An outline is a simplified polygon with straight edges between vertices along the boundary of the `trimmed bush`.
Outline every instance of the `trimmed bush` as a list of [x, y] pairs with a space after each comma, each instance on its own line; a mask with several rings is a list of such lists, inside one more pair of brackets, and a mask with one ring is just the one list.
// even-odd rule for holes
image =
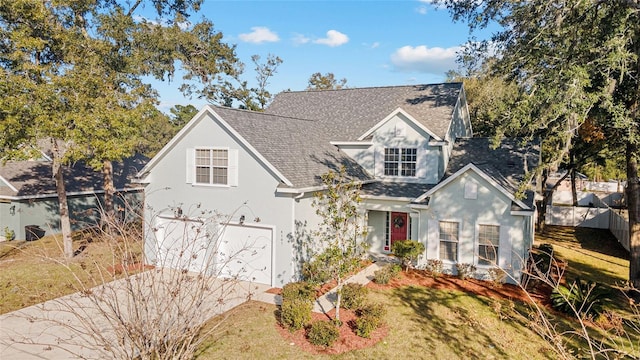
[[397, 264], [387, 264], [378, 270], [374, 272], [374, 282], [385, 285], [389, 283], [393, 279], [398, 277], [401, 270], [400, 266]]
[[425, 251], [425, 246], [420, 242], [413, 240], [402, 240], [400, 241], [395, 241], [392, 246], [392, 251], [394, 255], [401, 259], [405, 269], [409, 269], [413, 265], [413, 261], [420, 255]]
[[456, 265], [457, 275], [459, 278], [464, 280], [472, 276], [473, 276], [477, 269], [474, 265], [466, 263], [457, 263]]
[[507, 274], [506, 273], [503, 269], [499, 268], [491, 268], [487, 270], [487, 273], [494, 286], [498, 287], [502, 286], [505, 282], [507, 278]]
[[342, 307], [346, 309], [356, 309], [362, 306], [365, 300], [368, 293], [368, 289], [364, 286], [360, 284], [354, 283], [348, 283], [343, 286], [341, 291], [342, 297]]
[[339, 337], [339, 330], [332, 322], [326, 321], [317, 321], [312, 323], [307, 332], [307, 337], [312, 344], [319, 346], [330, 347]]
[[292, 332], [303, 328], [310, 323], [313, 304], [309, 301], [305, 299], [301, 299], [288, 300], [284, 300], [281, 306], [280, 317], [281, 323], [288, 328]]
[[437, 279], [443, 272], [443, 264], [442, 260], [436, 259], [428, 259], [427, 262], [426, 268], [431, 274], [434, 279]]
[[553, 289], [550, 298], [552, 302], [552, 306], [558, 310], [568, 314], [581, 317], [582, 316], [596, 315], [600, 313], [605, 302], [609, 300], [609, 291], [595, 282], [591, 281], [583, 281], [578, 277], [569, 288], [560, 285]]
[[372, 317], [380, 323], [382, 319], [382, 317], [386, 314], [386, 310], [382, 304], [373, 304], [369, 303], [364, 305], [355, 311], [358, 317]]
[[354, 323], [355, 323], [355, 332], [357, 336], [365, 338], [371, 338], [371, 333], [377, 329], [379, 325], [379, 320], [374, 317], [370, 316], [364, 316], [356, 319]]
[[282, 289], [282, 293], [281, 293], [283, 301], [286, 300], [293, 300], [298, 299], [307, 300], [311, 302], [315, 300], [316, 295], [316, 291], [314, 287], [310, 284], [303, 281], [287, 283]]
[[317, 259], [304, 263], [302, 267], [302, 276], [305, 281], [309, 283], [317, 285], [319, 284], [323, 284], [329, 281], [332, 277], [324, 261], [318, 260], [320, 259]]

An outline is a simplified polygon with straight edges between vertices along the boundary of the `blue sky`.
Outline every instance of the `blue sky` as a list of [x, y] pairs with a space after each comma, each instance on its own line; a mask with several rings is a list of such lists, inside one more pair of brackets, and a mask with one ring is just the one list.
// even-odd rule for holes
[[[455, 62], [456, 52], [469, 38], [469, 31], [465, 23], [453, 23], [447, 11], [434, 8], [427, 0], [369, 1], [266, 1], [235, 1], [205, 0], [200, 12], [192, 17], [194, 21], [204, 16], [213, 22], [216, 30], [223, 33], [223, 41], [229, 44], [235, 44], [238, 57], [246, 65], [243, 79], [255, 84], [251, 56], [257, 53], [264, 61], [270, 53], [284, 60], [271, 80], [268, 89], [273, 94], [286, 90], [304, 90], [307, 86], [309, 77], [314, 73], [333, 73], [337, 79], [347, 78], [347, 87], [362, 87], [417, 84], [442, 82], [446, 71], [457, 67]], [[177, 89], [178, 83], [154, 83], [161, 96], [161, 109], [165, 111], [175, 104], [192, 104], [199, 107], [207, 102], [203, 100], [184, 98]], [[473, 34], [480, 39], [490, 36], [490, 32]]]

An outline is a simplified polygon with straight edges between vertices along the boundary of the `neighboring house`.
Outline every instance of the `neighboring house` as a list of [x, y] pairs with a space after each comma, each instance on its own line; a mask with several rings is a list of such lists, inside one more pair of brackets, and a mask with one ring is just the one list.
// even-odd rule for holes
[[[16, 240], [32, 239], [38, 235], [61, 233], [58, 200], [55, 181], [52, 174], [52, 160], [44, 151], [39, 159], [20, 161], [9, 161], [0, 165], [0, 240], [9, 240], [5, 237], [12, 232]], [[63, 168], [72, 230], [79, 230], [99, 224], [102, 206], [103, 188], [103, 177], [101, 172], [97, 172], [79, 163]], [[142, 203], [143, 189], [138, 185], [132, 186], [131, 181], [148, 160], [140, 155], [114, 164], [114, 183], [117, 192], [114, 200], [116, 207], [122, 213], [131, 210], [131, 205]], [[25, 232], [28, 227], [31, 233]]]
[[[159, 263], [168, 259], [178, 238], [166, 236], [168, 229], [179, 223], [185, 231], [189, 222], [198, 221], [198, 216], [187, 217], [188, 209], [213, 209], [233, 216], [221, 236], [225, 247], [250, 237], [256, 242], [252, 258], [257, 264], [234, 263], [247, 279], [279, 287], [298, 278], [300, 240], [308, 237], [320, 222], [312, 206], [314, 193], [323, 189], [321, 174], [344, 167], [349, 178], [362, 183], [363, 201], [362, 208], [369, 229], [367, 239], [372, 253], [388, 254], [394, 241], [412, 238], [425, 244], [426, 250], [419, 262], [423, 264], [429, 259], [442, 259], [447, 270], [455, 272], [455, 262], [476, 264], [481, 277], [495, 262], [518, 280], [522, 263], [532, 244], [535, 209], [531, 190], [522, 201], [515, 196], [519, 182], [538, 161], [538, 147], [526, 147], [509, 140], [496, 150], [490, 150], [488, 139], [473, 139], [464, 90], [461, 83], [363, 88], [279, 93], [264, 113], [206, 105], [139, 173], [140, 182], [146, 184], [145, 197], [149, 225], [145, 253], [149, 263]], [[205, 241], [198, 245], [210, 254]], [[203, 270], [200, 264], [190, 270]], [[180, 267], [174, 261], [167, 266]]]

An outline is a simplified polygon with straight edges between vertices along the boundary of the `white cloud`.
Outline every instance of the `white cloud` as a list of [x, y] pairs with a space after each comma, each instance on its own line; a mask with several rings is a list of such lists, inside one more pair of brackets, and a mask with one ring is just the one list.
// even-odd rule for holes
[[253, 43], [258, 44], [266, 42], [276, 42], [280, 40], [277, 34], [266, 27], [251, 27], [252, 32], [250, 33], [239, 34], [239, 39], [245, 42]]
[[426, 15], [428, 11], [428, 7], [423, 5], [416, 8], [416, 12], [422, 15]]
[[348, 36], [338, 31], [334, 30], [330, 30], [326, 32], [327, 38], [323, 38], [315, 40], [314, 39], [314, 43], [319, 44], [328, 45], [326, 46], [334, 47], [342, 45], [348, 42], [349, 40]]
[[391, 62], [394, 66], [396, 70], [407, 72], [417, 72], [435, 74], [442, 74], [449, 70], [457, 68], [455, 61], [457, 54], [462, 48], [458, 46], [446, 48], [436, 47], [430, 48], [424, 45], [414, 47], [410, 46], [405, 46], [398, 49], [391, 55]]
[[292, 40], [295, 45], [300, 45], [308, 43], [310, 40], [310, 39], [302, 34], [294, 34]]
[[378, 42], [374, 42], [371, 46], [372, 49], [378, 48], [380, 45], [380, 43]]

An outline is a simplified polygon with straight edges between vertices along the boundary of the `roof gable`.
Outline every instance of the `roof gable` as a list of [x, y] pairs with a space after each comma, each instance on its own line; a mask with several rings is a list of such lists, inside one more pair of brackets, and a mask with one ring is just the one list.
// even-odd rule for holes
[[423, 132], [424, 137], [432, 137], [438, 140], [443, 140], [431, 131], [422, 123], [418, 121], [400, 107], [387, 116], [358, 138], [357, 140], [361, 141], [365, 139], [371, 135], [385, 124], [398, 115], [402, 115], [401, 118], [406, 118], [408, 122], [412, 123], [414, 125]]
[[491, 177], [473, 164], [470, 163], [465, 166], [453, 174], [442, 181], [419, 197], [414, 200], [415, 203], [419, 203], [424, 202], [427, 198], [454, 181], [468, 171], [472, 171], [474, 172], [490, 184], [497, 190], [513, 202], [523, 209], [530, 209], [530, 207], [520, 200], [516, 198], [514, 194], [500, 185]]

